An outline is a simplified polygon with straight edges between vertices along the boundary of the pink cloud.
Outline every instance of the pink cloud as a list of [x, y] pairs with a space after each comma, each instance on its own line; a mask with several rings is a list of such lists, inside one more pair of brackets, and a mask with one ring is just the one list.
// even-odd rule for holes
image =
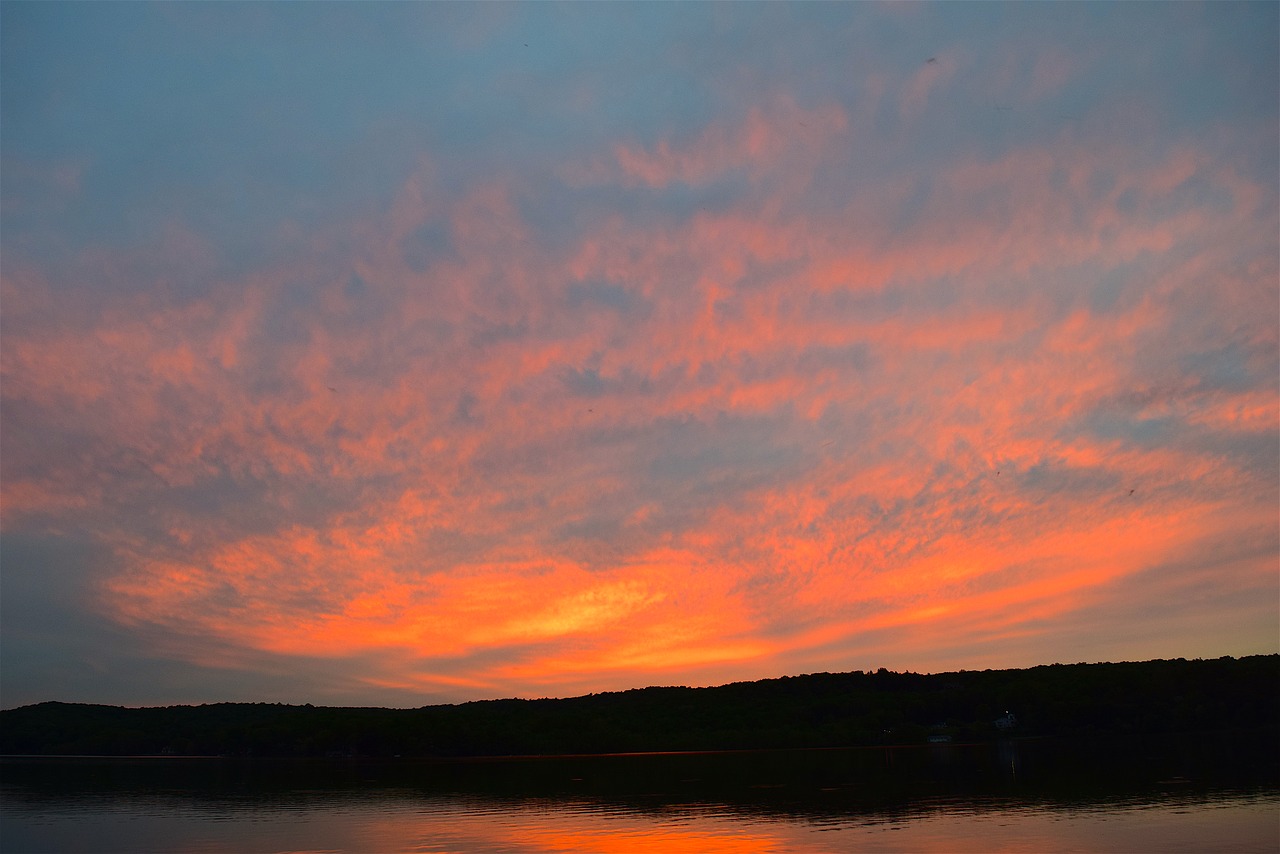
[[[122, 288], [132, 275], [157, 289], [184, 263], [213, 277], [209, 246], [183, 235], [137, 257], [90, 251], [65, 282], [31, 270], [5, 271], [4, 406], [92, 451], [68, 456], [36, 430], [6, 434], [6, 470], [3, 519], [8, 531], [39, 514], [82, 524], [110, 546], [123, 568], [100, 584], [101, 607], [120, 623], [217, 639], [218, 656], [376, 658], [360, 677], [373, 686], [523, 693], [812, 667], [837, 659], [858, 668], [887, 634], [902, 657], [938, 662], [949, 636], [985, 650], [1007, 638], [1041, 639], [1136, 575], [1243, 525], [1218, 514], [1272, 484], [1247, 465], [1198, 448], [1192, 438], [1275, 437], [1278, 394], [1254, 381], [1211, 384], [1166, 354], [1198, 355], [1226, 333], [1251, 354], [1274, 352], [1274, 258], [1269, 193], [1191, 142], [1153, 153], [1066, 136], [992, 157], [958, 156], [927, 176], [865, 181], [822, 208], [801, 204], [814, 186], [837, 183], [850, 123], [843, 111], [775, 98], [682, 140], [614, 144], [585, 178], [614, 192], [706, 185], [741, 170], [752, 184], [735, 204], [639, 221], [613, 210], [556, 247], [541, 243], [518, 186], [499, 177], [450, 196], [421, 164], [383, 215], [346, 224], [315, 258], [263, 267], [184, 299]], [[261, 519], [165, 500], [223, 478]], [[942, 57], [917, 73], [904, 104], [926, 105], [959, 62]], [[431, 223], [446, 228], [450, 251], [412, 264], [406, 247]], [[119, 289], [86, 312], [65, 295], [92, 291], [83, 271], [97, 265]], [[1107, 273], [1123, 277], [1124, 294], [1105, 305], [1092, 294]], [[1244, 560], [1233, 577], [1241, 589], [1266, 580], [1266, 568]], [[1151, 445], [1141, 432], [1157, 420], [1188, 439]], [[583, 283], [603, 288], [601, 301], [573, 299]], [[150, 508], [145, 532], [126, 516], [135, 505]]]
[[676, 183], [704, 185], [736, 170], [743, 170], [757, 178], [776, 168], [781, 159], [795, 157], [812, 160], [821, 149], [846, 132], [849, 122], [845, 112], [835, 105], [805, 110], [788, 96], [776, 96], [762, 105], [750, 108], [742, 120], [731, 125], [713, 123], [692, 140], [680, 143], [665, 139], [649, 149], [634, 144], [620, 143], [613, 148], [612, 162], [598, 163], [584, 173], [568, 172], [571, 180], [590, 182], [618, 180], [625, 187], [642, 186], [657, 189]]

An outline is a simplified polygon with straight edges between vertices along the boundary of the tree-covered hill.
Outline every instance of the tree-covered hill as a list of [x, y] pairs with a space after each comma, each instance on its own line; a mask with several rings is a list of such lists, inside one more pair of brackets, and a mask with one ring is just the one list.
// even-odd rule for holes
[[[267, 757], [384, 756], [468, 756], [845, 746], [922, 743], [929, 739], [980, 740], [1005, 735], [1087, 735], [1253, 729], [1280, 725], [1280, 655], [1208, 660], [1163, 660], [1137, 663], [1050, 665], [1018, 670], [964, 671], [927, 675], [886, 671], [814, 674], [704, 688], [656, 687], [562, 699], [498, 700], [407, 709], [314, 707], [259, 703], [135, 708], [49, 702], [0, 712], [0, 755], [212, 755]], [[1018, 722], [1014, 729], [999, 730], [995, 722], [1010, 711]]]

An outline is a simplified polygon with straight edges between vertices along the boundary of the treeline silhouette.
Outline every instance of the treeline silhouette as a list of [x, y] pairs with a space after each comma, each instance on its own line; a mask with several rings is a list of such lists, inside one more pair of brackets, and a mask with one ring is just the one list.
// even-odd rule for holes
[[[923, 743], [930, 740], [977, 741], [1006, 736], [1119, 735], [1274, 728], [1280, 721], [1280, 655], [1234, 658], [1040, 666], [1027, 669], [964, 671], [928, 675], [887, 671], [813, 674], [704, 688], [654, 687], [560, 699], [507, 699], [407, 709], [324, 707], [234, 703], [144, 708], [50, 702], [0, 711], [0, 755], [160, 755], [270, 757], [444, 757], [829, 747]], [[1008, 711], [1017, 719], [1013, 729], [996, 726]]]

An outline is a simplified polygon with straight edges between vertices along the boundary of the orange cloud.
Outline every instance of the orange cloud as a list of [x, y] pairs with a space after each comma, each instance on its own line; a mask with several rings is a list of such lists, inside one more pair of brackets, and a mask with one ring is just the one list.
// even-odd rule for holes
[[[82, 284], [23, 269], [5, 274], [6, 334], [0, 360], [6, 418], [3, 517], [7, 531], [38, 517], [81, 526], [110, 547], [120, 567], [100, 581], [101, 608], [120, 623], [208, 637], [243, 653], [343, 661], [364, 684], [398, 690], [523, 693], [827, 666], [871, 666], [877, 638], [892, 634], [902, 655], [937, 662], [950, 637], [977, 646], [1044, 637], [1130, 579], [1233, 532], [1276, 527], [1250, 510], [1277, 491], [1249, 448], [1276, 437], [1280, 399], [1262, 375], [1274, 368], [1274, 260], [1269, 195], [1204, 147], [1182, 142], [1155, 153], [1064, 135], [993, 156], [960, 155], [924, 176], [845, 179], [856, 126], [843, 109], [775, 97], [687, 137], [613, 144], [569, 186], [624, 194], [704, 188], [742, 173], [747, 187], [731, 201], [636, 219], [619, 204], [558, 242], [542, 240], [522, 185], [499, 176], [450, 195], [421, 163], [384, 214], [344, 225], [344, 237], [313, 236], [316, 256], [229, 277], [186, 299], [157, 296], [168, 271], [189, 264], [212, 277], [207, 245], [180, 235], [138, 257], [88, 253], [116, 281], [152, 275], [155, 292], [121, 292], [90, 313], [61, 305]], [[920, 110], [960, 63], [944, 56], [916, 73], [903, 107]], [[410, 250], [432, 228], [449, 244], [424, 260]], [[1264, 566], [1241, 559], [1237, 585], [1270, 583]], [[1047, 92], [1071, 70], [1051, 63], [1036, 78]]]
[[627, 143], [618, 143], [613, 150], [612, 163], [598, 163], [585, 172], [568, 171], [570, 181], [594, 182], [618, 179], [626, 187], [664, 188], [674, 183], [701, 185], [721, 178], [735, 170], [743, 170], [757, 178], [776, 170], [780, 161], [794, 155], [807, 159], [815, 156], [821, 147], [847, 130], [849, 122], [845, 112], [835, 104], [807, 110], [787, 95], [778, 95], [759, 106], [751, 107], [741, 121], [730, 126], [711, 124], [694, 139], [681, 143], [663, 139], [650, 149]]

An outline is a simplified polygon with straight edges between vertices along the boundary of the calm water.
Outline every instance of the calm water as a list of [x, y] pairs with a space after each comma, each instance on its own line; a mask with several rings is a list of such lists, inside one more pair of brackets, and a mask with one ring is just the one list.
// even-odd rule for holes
[[1280, 784], [1275, 734], [1264, 737], [1213, 737], [1113, 742], [1055, 740], [850, 750], [648, 755], [437, 762], [45, 759], [0, 761], [0, 851], [9, 852], [606, 852], [808, 852], [1280, 851]]

